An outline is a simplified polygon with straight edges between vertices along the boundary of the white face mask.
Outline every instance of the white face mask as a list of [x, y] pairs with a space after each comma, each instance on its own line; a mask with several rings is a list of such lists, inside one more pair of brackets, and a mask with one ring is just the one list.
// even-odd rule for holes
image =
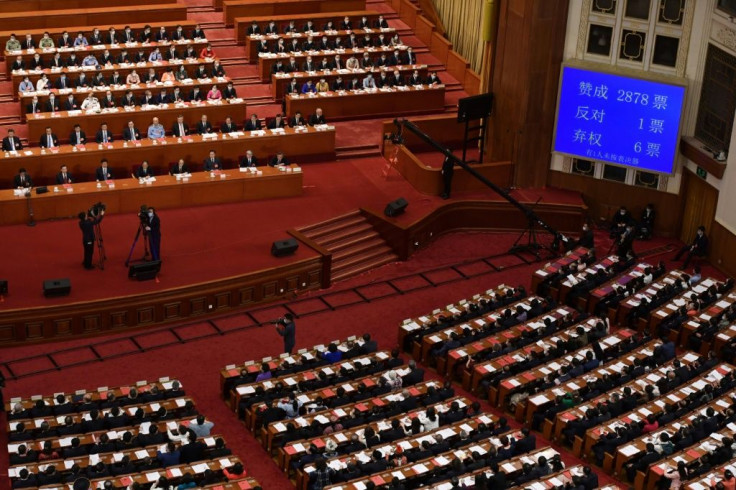
[[152, 218], [154, 214], [153, 212], [148, 212], [149, 219], [150, 218]]

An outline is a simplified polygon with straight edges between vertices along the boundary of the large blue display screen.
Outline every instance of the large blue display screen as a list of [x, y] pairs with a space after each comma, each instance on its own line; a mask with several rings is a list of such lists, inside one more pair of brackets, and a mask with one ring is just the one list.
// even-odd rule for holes
[[685, 87], [566, 66], [563, 70], [557, 117], [554, 151], [591, 160], [603, 161], [661, 173], [672, 173], [678, 146], [680, 121], [685, 94]]

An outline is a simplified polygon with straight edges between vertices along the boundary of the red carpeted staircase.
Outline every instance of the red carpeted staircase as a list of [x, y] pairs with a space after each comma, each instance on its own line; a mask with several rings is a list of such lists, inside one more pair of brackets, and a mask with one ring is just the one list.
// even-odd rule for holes
[[303, 235], [325, 248], [332, 253], [332, 280], [337, 281], [351, 277], [388, 263], [397, 261], [398, 257], [370, 223], [357, 211], [319, 223], [297, 229]]

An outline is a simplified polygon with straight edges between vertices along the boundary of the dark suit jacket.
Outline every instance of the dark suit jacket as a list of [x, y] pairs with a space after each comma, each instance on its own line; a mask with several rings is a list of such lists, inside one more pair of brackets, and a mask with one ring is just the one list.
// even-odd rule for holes
[[187, 165], [185, 164], [183, 165], [181, 169], [179, 169], [179, 166], [177, 162], [171, 169], [170, 172], [171, 175], [175, 175], [185, 173], [189, 173], [189, 169]]
[[256, 122], [255, 126], [252, 122], [252, 120], [248, 120], [245, 125], [244, 129], [247, 131], [261, 130], [261, 125], [260, 120]]
[[[43, 148], [49, 147], [47, 145], [47, 136], [45, 133], [40, 137], [39, 145]], [[54, 146], [58, 146], [58, 139], [56, 135], [52, 133], [52, 139]]]
[[326, 122], [324, 116], [317, 116], [316, 114], [312, 114], [309, 118], [309, 124], [310, 126], [314, 126], [320, 124], [325, 124]]
[[37, 102], [35, 106], [35, 110], [34, 111], [33, 103], [28, 104], [26, 110], [27, 108], [27, 113], [38, 113], [42, 112], [42, 107], [41, 102]]
[[254, 155], [251, 159], [250, 164], [249, 164], [246, 156], [244, 156], [241, 161], [239, 166], [242, 168], [243, 167], [254, 167], [258, 165], [258, 162], [256, 157]]
[[63, 178], [63, 173], [59, 172], [56, 177], [56, 182], [59, 186], [60, 185], [73, 182], [73, 178], [71, 174], [67, 172], [67, 174], [66, 174], [68, 182], [65, 182]]
[[21, 183], [21, 179], [20, 175], [16, 175], [14, 178], [14, 187], [17, 188], [26, 187], [24, 188], [33, 187], [33, 185], [32, 180], [30, 176], [26, 174], [24, 183]]
[[[124, 140], [128, 140], [129, 142], [132, 138], [131, 137], [131, 132], [130, 128], [126, 127], [123, 132], [123, 134]], [[140, 133], [138, 129], [134, 128], [135, 139], [140, 141]]]
[[295, 117], [292, 117], [289, 122], [289, 126], [294, 127], [300, 126], [304, 126], [308, 123], [307, 122], [304, 117], [301, 117], [298, 122]]
[[60, 107], [58, 99], [54, 99], [53, 103], [53, 105], [51, 100], [48, 100], [45, 105], [46, 109], [46, 112], [53, 112], [51, 111], [58, 112], [60, 109]]
[[95, 172], [96, 176], [96, 180], [101, 181], [110, 180], [114, 177], [112, 177], [110, 166], [107, 167], [107, 171], [106, 173], [102, 167], [98, 167]]
[[[103, 142], [103, 138], [102, 131], [100, 130], [98, 131], [97, 131], [95, 139], [97, 143], [101, 143]], [[112, 132], [108, 130], [107, 132], [107, 136], [108, 142], [113, 142], [113, 136]]]
[[[77, 138], [74, 130], [70, 134], [69, 138], [70, 144], [74, 145], [78, 144], [77, 142]], [[87, 142], [86, 135], [84, 131], [80, 131], [79, 135], [81, 140], [81, 144], [85, 144]]]
[[284, 156], [282, 159], [280, 164], [279, 163], [277, 159], [277, 157], [273, 157], [273, 158], [269, 164], [269, 166], [274, 167], [278, 165], [285, 165], [289, 165], [289, 163], [288, 159]]
[[221, 131], [224, 135], [224, 133], [229, 133], [234, 132], [238, 130], [237, 125], [234, 123], [229, 123], [231, 124], [226, 123], [222, 123], [221, 127]]
[[71, 99], [73, 100], [66, 99], [64, 102], [64, 106], [65, 110], [69, 111], [70, 110], [78, 110], [79, 106], [75, 99]]
[[184, 134], [180, 134], [179, 125], [179, 124], [175, 122], [172, 127], [172, 134], [176, 137], [182, 137], [190, 134], [190, 132], [188, 124], [184, 123], [183, 124], [184, 130]]
[[207, 122], [203, 124], [203, 122], [199, 121], [196, 126], [198, 134], [212, 133], [212, 126], [210, 122], [208, 120]]
[[222, 163], [219, 157], [215, 157], [214, 161], [213, 159], [212, 161], [208, 156], [208, 158], [204, 160], [204, 170], [207, 171], [218, 170], [222, 170]]
[[101, 99], [101, 104], [103, 108], [109, 108], [114, 107], [118, 104], [117, 103], [113, 97], [109, 100], [106, 95], [105, 97]]
[[[10, 137], [6, 136], [2, 141], [2, 150], [5, 151], [11, 151], [10, 141]], [[21, 150], [22, 148], [22, 144], [19, 137], [15, 136], [12, 137], [15, 146], [15, 150]]]

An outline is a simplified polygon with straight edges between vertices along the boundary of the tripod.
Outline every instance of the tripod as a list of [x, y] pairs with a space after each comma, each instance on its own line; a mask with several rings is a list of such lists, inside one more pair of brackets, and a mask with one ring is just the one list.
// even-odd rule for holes
[[106, 253], [105, 251], [100, 222], [96, 222], [94, 226], [95, 230], [95, 239], [96, 245], [98, 252], [98, 264], [100, 269], [104, 271], [104, 266], [106, 259]]
[[[540, 197], [531, 208], [532, 212], [527, 214], [528, 226], [521, 233], [510, 249], [510, 253], [525, 252], [531, 253], [533, 255], [539, 260], [541, 258], [540, 253], [540, 249], [544, 247], [538, 243], [536, 225], [538, 220], [533, 213], [533, 209], [535, 208], [542, 198]], [[527, 244], [519, 244], [525, 235], [527, 235]]]
[[131, 258], [137, 243], [142, 233], [143, 236], [144, 250], [144, 254], [142, 258], [135, 261], [136, 262], [145, 262], [150, 260], [151, 256], [149, 248], [149, 240], [148, 233], [145, 229], [145, 226], [143, 222], [139, 222], [139, 226], [135, 235], [135, 237], [129, 253], [128, 257], [125, 262], [126, 268], [131, 262]]

